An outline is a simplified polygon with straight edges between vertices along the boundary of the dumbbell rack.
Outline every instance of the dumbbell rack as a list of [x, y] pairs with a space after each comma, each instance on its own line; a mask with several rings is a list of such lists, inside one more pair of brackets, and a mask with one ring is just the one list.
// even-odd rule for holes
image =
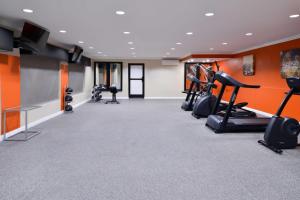
[[103, 101], [102, 97], [101, 92], [102, 94], [102, 86], [94, 86], [92, 90], [92, 93], [91, 102], [95, 103], [100, 102], [101, 102], [102, 99]]
[[64, 103], [64, 112], [67, 113], [71, 113], [73, 112], [73, 108], [71, 104], [73, 100], [73, 97], [71, 96], [73, 92], [74, 91], [70, 88], [66, 88], [65, 90]]

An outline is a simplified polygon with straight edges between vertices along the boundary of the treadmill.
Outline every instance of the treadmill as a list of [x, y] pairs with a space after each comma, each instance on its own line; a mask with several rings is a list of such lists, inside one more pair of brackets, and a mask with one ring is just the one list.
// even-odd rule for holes
[[[221, 83], [222, 86], [219, 93], [211, 115], [210, 114], [205, 125], [215, 131], [215, 133], [236, 132], [264, 132], [271, 118], [267, 117], [230, 117], [232, 112], [233, 106], [240, 88], [251, 88], [256, 89], [261, 87], [258, 85], [250, 85], [241, 83], [231, 77], [227, 74], [223, 72], [217, 72], [215, 76], [216, 80]], [[222, 116], [217, 113], [219, 107], [221, 103], [222, 98], [225, 91], [226, 87], [232, 87], [234, 88], [227, 108], [225, 112]]]

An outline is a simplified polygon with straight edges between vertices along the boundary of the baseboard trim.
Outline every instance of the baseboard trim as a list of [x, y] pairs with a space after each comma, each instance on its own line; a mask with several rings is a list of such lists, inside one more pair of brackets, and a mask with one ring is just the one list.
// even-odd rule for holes
[[[123, 100], [127, 100], [130, 98], [128, 97], [118, 97], [117, 95], [117, 101], [118, 99]], [[109, 100], [113, 98], [112, 97], [101, 97], [105, 100]]]
[[[244, 109], [254, 112], [257, 114], [262, 115], [266, 117], [272, 117], [273, 115], [273, 114], [262, 111], [248, 107], [244, 107]], [[223, 103], [227, 103], [227, 104], [230, 102], [222, 100], [221, 102]]]
[[74, 105], [73, 106], [74, 109], [77, 108], [90, 101], [90, 99], [87, 99], [83, 101]]
[[[167, 100], [184, 99], [187, 97], [144, 97], [145, 100]], [[123, 100], [127, 100], [131, 98], [127, 97], [118, 97], [117, 95], [117, 99]], [[104, 100], [108, 100], [112, 98], [110, 97], [103, 97]]]
[[256, 113], [267, 117], [271, 117], [274, 115], [272, 114], [258, 110], [248, 107], [245, 107], [245, 109]]
[[184, 97], [146, 97], [143, 99], [150, 100], [181, 100], [186, 98]]
[[[28, 128], [31, 128], [36, 126], [40, 124], [56, 117], [64, 113], [63, 111], [59, 111], [57, 112], [47, 116], [43, 117], [42, 118], [28, 124]], [[25, 126], [21, 126], [21, 127], [14, 130], [6, 133], [6, 137], [11, 137], [19, 133], [20, 132], [25, 130]], [[79, 103], [73, 106], [74, 110], [75, 109], [84, 104], [88, 102], [90, 100], [86, 100], [84, 101]], [[0, 141], [1, 143], [4, 139], [4, 136], [2, 135], [0, 135]]]

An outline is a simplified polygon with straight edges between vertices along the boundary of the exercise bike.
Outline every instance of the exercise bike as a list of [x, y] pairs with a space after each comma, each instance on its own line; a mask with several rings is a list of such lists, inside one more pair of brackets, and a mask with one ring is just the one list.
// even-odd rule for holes
[[300, 95], [300, 78], [287, 78], [286, 80], [290, 90], [285, 97], [280, 106], [277, 112], [271, 119], [268, 125], [264, 135], [264, 140], [259, 140], [258, 143], [261, 144], [275, 152], [281, 154], [283, 149], [292, 149], [297, 147], [298, 143], [298, 137], [300, 130], [299, 122], [295, 119], [286, 117], [281, 117], [282, 112], [287, 104], [290, 98], [294, 95]]

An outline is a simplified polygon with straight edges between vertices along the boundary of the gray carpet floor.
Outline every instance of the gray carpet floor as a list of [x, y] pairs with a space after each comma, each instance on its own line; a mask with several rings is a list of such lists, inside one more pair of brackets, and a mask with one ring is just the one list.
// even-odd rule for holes
[[41, 134], [26, 142], [4, 142], [0, 144], [0, 200], [7, 200], [245, 200], [293, 200], [300, 199], [300, 149], [284, 151], [283, 155], [277, 155], [265, 148], [257, 144], [257, 140], [262, 138], [262, 134], [227, 134], [217, 135], [204, 126], [205, 120], [197, 120], [192, 117], [189, 112], [185, 112], [180, 109], [181, 101], [135, 100], [123, 100], [120, 105], [86, 104], [77, 109], [73, 114], [62, 115], [46, 122], [34, 128], [42, 130]]

